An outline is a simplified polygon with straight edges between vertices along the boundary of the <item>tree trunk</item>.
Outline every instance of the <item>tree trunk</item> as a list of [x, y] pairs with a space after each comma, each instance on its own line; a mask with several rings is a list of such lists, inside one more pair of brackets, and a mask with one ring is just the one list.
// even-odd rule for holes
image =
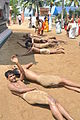
[[38, 0], [36, 1], [37, 7], [37, 15], [39, 18], [39, 4]]
[[63, 20], [64, 12], [64, 0], [62, 0], [62, 9], [61, 20], [61, 27], [64, 28], [64, 18]]

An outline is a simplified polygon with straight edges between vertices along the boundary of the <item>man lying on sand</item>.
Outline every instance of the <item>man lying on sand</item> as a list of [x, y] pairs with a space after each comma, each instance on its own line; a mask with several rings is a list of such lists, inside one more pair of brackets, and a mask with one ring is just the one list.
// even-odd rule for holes
[[[20, 71], [20, 76], [19, 80], [23, 81], [25, 78], [29, 81], [38, 83], [43, 86], [46, 87], [56, 87], [54, 86], [59, 87], [65, 87], [66, 88], [80, 93], [80, 85], [72, 82], [64, 78], [58, 77], [60, 76], [49, 75], [45, 75], [41, 74], [43, 75], [38, 75], [35, 73], [29, 70], [29, 68], [34, 64], [31, 63], [26, 65], [26, 69], [23, 69], [19, 62], [17, 57], [14, 55], [13, 55], [11, 59], [11, 61], [15, 63]], [[9, 78], [13, 79], [14, 77], [14, 75], [10, 75], [12, 76]], [[9, 70], [5, 73], [8, 74], [10, 74], [8, 73], [12, 70]], [[13, 70], [12, 71], [14, 74]]]
[[[28, 40], [27, 38], [25, 42], [20, 41], [22, 42], [17, 42], [17, 45], [18, 43], [21, 47], [26, 48], [31, 47], [29, 46], [34, 46], [34, 47], [42, 49], [43, 48], [54, 47], [60, 45], [60, 42], [55, 39], [57, 38], [53, 37], [52, 37], [48, 40], [42, 40], [41, 38], [39, 43], [36, 43], [35, 39], [30, 37], [29, 38]], [[41, 41], [41, 45], [40, 43]], [[37, 40], [37, 39], [36, 38], [36, 40]], [[53, 41], [53, 39], [54, 39], [54, 40]]]
[[30, 54], [49, 54], [47, 55], [52, 54], [65, 54], [64, 49], [63, 47], [50, 50], [46, 48], [44, 48], [40, 49], [33, 46], [29, 46], [31, 47], [27, 49], [29, 50], [25, 53], [21, 55], [22, 54], [15, 54], [18, 56], [26, 56]]
[[[12, 61], [16, 63], [19, 68], [21, 73], [20, 80], [17, 80], [16, 81], [16, 77], [13, 71], [6, 72], [5, 75], [8, 79], [9, 81], [8, 87], [9, 89], [12, 93], [13, 94], [14, 94], [22, 98], [27, 102], [30, 104], [38, 104], [47, 105], [49, 106], [52, 113], [54, 117], [58, 120], [64, 120], [63, 116], [64, 117], [65, 117], [66, 120], [73, 120], [73, 119], [60, 104], [53, 98], [45, 92], [40, 90], [36, 88], [29, 88], [21, 81], [22, 79], [23, 81], [24, 76], [25, 72], [19, 63], [17, 58], [15, 57], [17, 56], [13, 56], [11, 59]], [[36, 74], [34, 74], [30, 72], [30, 73], [28, 71], [27, 77], [28, 75], [29, 79], [33, 78], [32, 79], [36, 78]], [[29, 74], [33, 74], [31, 75], [33, 76], [29, 76]], [[24, 74], [22, 74], [23, 72]]]
[[36, 43], [45, 43], [51, 41], [49, 42], [60, 43], [64, 43], [65, 45], [66, 42], [62, 40], [57, 40], [55, 36], [54, 38], [53, 36], [46, 39], [43, 39], [42, 37], [30, 34], [31, 33], [25, 33], [27, 34], [23, 35], [23, 38], [25, 38], [20, 40], [27, 41], [29, 41], [27, 40], [32, 41], [33, 38], [35, 44]]
[[39, 49], [45, 48], [58, 46], [58, 43], [53, 43], [49, 42], [43, 43], [39, 44], [41, 43], [31, 43], [27, 41], [25, 43], [23, 42], [17, 42], [17, 45], [18, 43], [21, 47], [26, 48], [30, 47], [30, 46], [34, 45], [35, 48], [41, 48]]

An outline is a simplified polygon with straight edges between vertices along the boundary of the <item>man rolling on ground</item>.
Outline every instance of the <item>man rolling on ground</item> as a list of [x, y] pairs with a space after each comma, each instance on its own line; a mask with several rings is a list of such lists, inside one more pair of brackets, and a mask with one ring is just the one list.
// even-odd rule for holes
[[[30, 104], [36, 104], [49, 105], [51, 111], [54, 117], [58, 120], [64, 120], [63, 116], [64, 117], [65, 117], [66, 120], [73, 120], [73, 119], [65, 110], [58, 102], [45, 92], [40, 90], [36, 88], [28, 88], [22, 81], [24, 78], [24, 76], [25, 72], [20, 66], [20, 65], [17, 58], [15, 57], [17, 56], [14, 56], [10, 59], [14, 62], [15, 62], [20, 69], [20, 71], [21, 73], [23, 72], [24, 74], [20, 74], [22, 75], [20, 76], [20, 80], [16, 80], [16, 77], [13, 71], [9, 71], [5, 73], [5, 75], [9, 81], [8, 87], [9, 89], [12, 93], [13, 94], [14, 94], [22, 98], [27, 102]], [[28, 66], [27, 66], [28, 68], [30, 67]]]

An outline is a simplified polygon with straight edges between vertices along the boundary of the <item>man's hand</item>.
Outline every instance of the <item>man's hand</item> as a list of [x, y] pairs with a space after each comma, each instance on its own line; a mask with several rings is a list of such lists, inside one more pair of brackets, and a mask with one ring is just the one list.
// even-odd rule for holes
[[18, 63], [18, 57], [17, 59], [16, 55], [14, 55], [11, 57], [11, 61], [15, 63]]

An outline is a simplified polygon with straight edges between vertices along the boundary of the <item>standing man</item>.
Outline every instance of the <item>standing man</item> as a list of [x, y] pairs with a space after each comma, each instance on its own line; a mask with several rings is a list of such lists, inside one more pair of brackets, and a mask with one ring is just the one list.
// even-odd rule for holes
[[29, 23], [29, 28], [32, 28], [32, 17], [30, 13], [29, 18], [30, 16]]
[[18, 18], [19, 25], [21, 25], [21, 22], [22, 18], [21, 17], [21, 13], [20, 15], [19, 13]]

